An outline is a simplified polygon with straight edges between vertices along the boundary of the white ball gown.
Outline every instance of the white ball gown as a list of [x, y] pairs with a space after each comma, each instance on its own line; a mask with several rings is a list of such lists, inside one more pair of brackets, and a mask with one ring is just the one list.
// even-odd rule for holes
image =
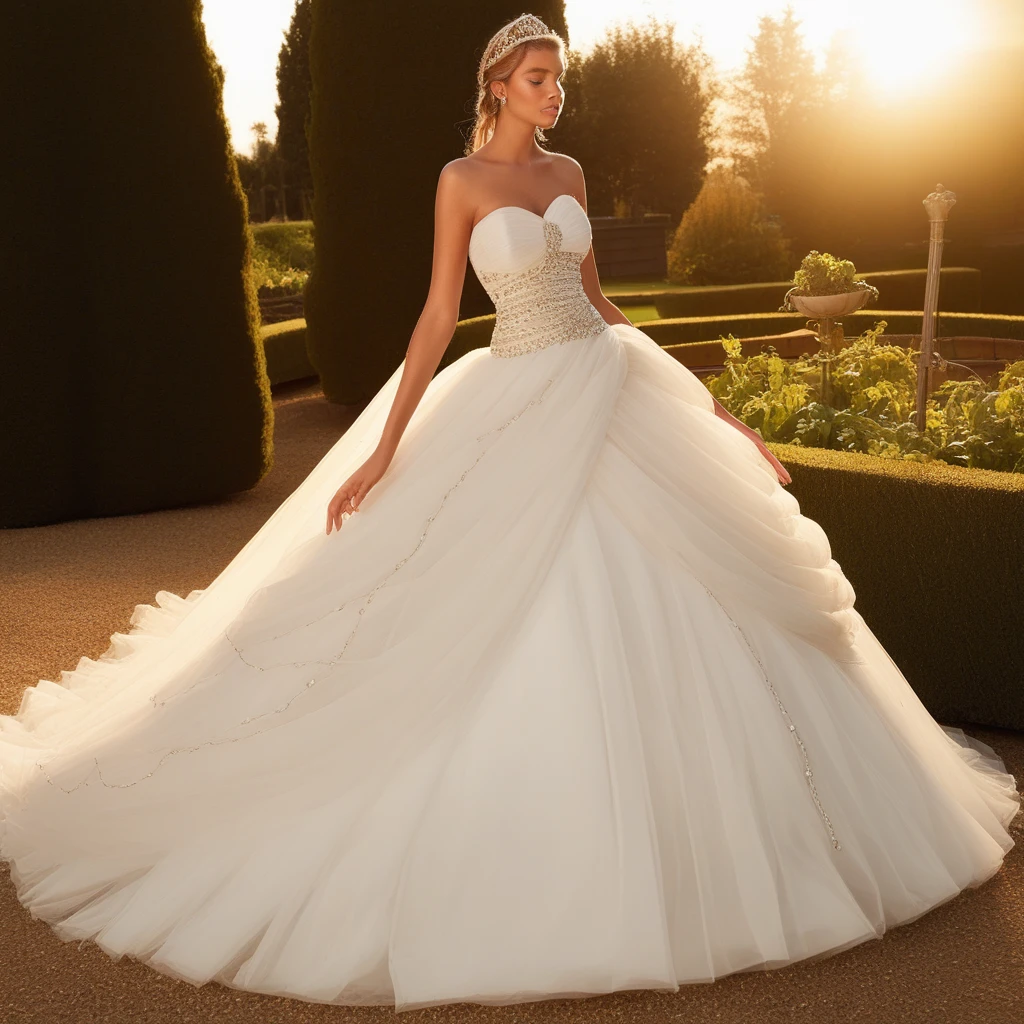
[[338, 532], [324, 533], [328, 499], [376, 445], [401, 375], [401, 365], [313, 471], [207, 588], [140, 606], [103, 655], [26, 689], [18, 714], [0, 718], [2, 847], [22, 904], [67, 940], [92, 939], [115, 959], [128, 955], [178, 979], [328, 1003], [393, 1005], [398, 1010], [451, 1002], [506, 1003], [634, 989], [666, 989], [833, 954], [913, 919], [995, 874], [1014, 842], [1006, 829], [1021, 804], [1015, 781], [994, 749], [933, 719], [853, 606], [855, 597], [818, 523], [806, 517], [752, 442], [716, 416], [705, 385], [636, 327], [605, 323], [583, 293], [579, 266], [591, 242], [589, 221], [574, 197], [559, 195], [542, 215], [512, 205], [494, 210], [473, 229], [469, 257], [498, 309], [492, 345], [464, 354], [432, 379], [384, 476]]

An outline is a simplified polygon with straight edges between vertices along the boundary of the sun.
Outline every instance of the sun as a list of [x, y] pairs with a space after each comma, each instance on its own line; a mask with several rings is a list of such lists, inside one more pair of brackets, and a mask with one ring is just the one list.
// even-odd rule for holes
[[919, 87], [927, 87], [974, 44], [978, 23], [965, 0], [934, 0], [925, 7], [883, 0], [864, 0], [855, 7], [847, 26], [836, 31], [863, 69], [868, 84], [883, 96], [895, 93], [904, 94]]

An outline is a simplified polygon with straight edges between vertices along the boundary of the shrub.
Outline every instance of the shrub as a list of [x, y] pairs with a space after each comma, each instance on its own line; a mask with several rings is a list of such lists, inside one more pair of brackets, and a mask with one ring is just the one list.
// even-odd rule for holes
[[668, 277], [672, 282], [696, 285], [734, 284], [776, 280], [787, 277], [793, 260], [787, 239], [783, 238], [778, 224], [766, 217], [761, 199], [744, 179], [725, 167], [716, 167], [707, 176], [701, 190], [680, 221], [668, 252]]
[[312, 221], [298, 221], [283, 223], [272, 222], [251, 226], [254, 243], [252, 275], [261, 296], [297, 294], [303, 291], [313, 264], [314, 254]]
[[250, 225], [258, 250], [266, 252], [277, 265], [308, 271], [312, 269], [315, 250], [314, 246], [313, 221], [269, 222]]

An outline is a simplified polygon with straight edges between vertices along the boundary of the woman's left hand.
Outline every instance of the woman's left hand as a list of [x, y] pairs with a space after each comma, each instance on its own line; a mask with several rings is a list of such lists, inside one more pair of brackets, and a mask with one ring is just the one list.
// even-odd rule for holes
[[769, 463], [775, 471], [779, 481], [782, 485], [786, 485], [790, 483], [792, 478], [784, 466], [768, 448], [760, 436], [756, 431], [751, 431], [750, 437], [758, 447], [764, 457]]
[[752, 440], [764, 457], [772, 467], [782, 485], [788, 485], [791, 481], [791, 476], [778, 459], [770, 452], [758, 431], [748, 425], [727, 411], [717, 398], [713, 398], [714, 414]]

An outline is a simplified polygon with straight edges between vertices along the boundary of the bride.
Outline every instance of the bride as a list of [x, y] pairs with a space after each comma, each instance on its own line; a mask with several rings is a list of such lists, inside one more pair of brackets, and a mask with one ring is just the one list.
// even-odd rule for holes
[[[473, 152], [445, 166], [438, 180], [433, 280], [404, 361], [320, 463], [208, 587], [135, 607], [130, 633], [114, 633], [106, 653], [25, 690], [18, 714], [0, 718], [0, 848], [24, 906], [66, 940], [91, 939], [115, 959], [128, 955], [178, 979], [328, 1003], [393, 1005], [398, 1010], [451, 1002], [505, 1003], [633, 989], [663, 989], [834, 954], [917, 917], [994, 875], [1014, 843], [1006, 829], [1021, 805], [1014, 778], [991, 746], [935, 722], [854, 607], [854, 594], [817, 522], [801, 515], [786, 473], [754, 432], [726, 414], [698, 379], [626, 319], [600, 292], [579, 165], [538, 145], [536, 129], [554, 125], [562, 102], [563, 41], [531, 14], [502, 27], [484, 50]], [[435, 372], [454, 328], [467, 255], [498, 311], [492, 341]]]

